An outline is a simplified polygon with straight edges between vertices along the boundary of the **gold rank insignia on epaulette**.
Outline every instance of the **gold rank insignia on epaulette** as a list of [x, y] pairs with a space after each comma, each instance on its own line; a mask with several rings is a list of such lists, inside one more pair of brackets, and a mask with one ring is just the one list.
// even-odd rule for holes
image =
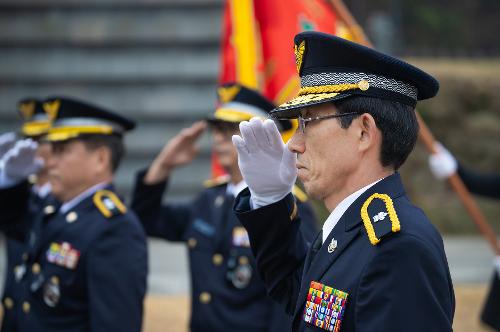
[[209, 179], [204, 181], [203, 184], [205, 188], [210, 188], [229, 183], [230, 177], [229, 175], [222, 175], [215, 178]]
[[378, 244], [382, 238], [389, 235], [400, 231], [400, 222], [394, 208], [393, 201], [388, 195], [384, 194], [375, 193], [368, 198], [364, 203], [361, 209], [361, 215], [363, 223], [365, 227], [371, 244], [374, 245]]
[[308, 199], [307, 195], [301, 188], [296, 185], [294, 185], [292, 189], [292, 193], [299, 201], [303, 203], [307, 201]]
[[116, 215], [123, 214], [127, 211], [126, 207], [116, 195], [116, 194], [108, 190], [100, 190], [95, 193], [93, 197], [93, 201], [96, 206], [99, 210], [106, 218], [110, 218]]

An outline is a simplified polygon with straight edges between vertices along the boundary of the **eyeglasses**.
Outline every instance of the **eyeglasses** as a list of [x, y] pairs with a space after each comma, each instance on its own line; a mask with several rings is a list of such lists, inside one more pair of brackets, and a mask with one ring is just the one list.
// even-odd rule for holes
[[303, 134], [305, 134], [305, 130], [307, 123], [314, 121], [316, 121], [334, 118], [338, 118], [350, 115], [355, 115], [360, 113], [356, 112], [347, 112], [349, 113], [336, 114], [314, 117], [307, 118], [303, 118], [302, 115], [299, 115], [298, 120], [298, 127]]

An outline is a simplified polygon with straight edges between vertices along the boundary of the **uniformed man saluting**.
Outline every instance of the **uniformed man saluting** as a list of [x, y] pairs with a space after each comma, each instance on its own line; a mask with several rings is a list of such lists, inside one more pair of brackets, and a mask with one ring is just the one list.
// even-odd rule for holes
[[[147, 171], [138, 174], [132, 206], [145, 226], [148, 235], [173, 241], [186, 242], [189, 248], [189, 259], [191, 274], [192, 307], [190, 325], [190, 331], [246, 331], [272, 331], [289, 330], [292, 324], [282, 308], [267, 296], [265, 286], [257, 273], [255, 263], [249, 245], [248, 234], [236, 218], [232, 209], [235, 196], [246, 187], [238, 167], [236, 150], [231, 141], [231, 136], [238, 132], [238, 124], [255, 116], [266, 118], [269, 110], [275, 107], [271, 102], [257, 92], [235, 83], [228, 83], [218, 89], [219, 105], [207, 121], [212, 131], [214, 153], [228, 175], [215, 180], [189, 204], [162, 204], [163, 193], [173, 170], [192, 161], [197, 154], [196, 142], [207, 126], [203, 121], [183, 130], [168, 142]], [[302, 231], [306, 239], [312, 240], [315, 233], [315, 222], [312, 210], [303, 192], [294, 191], [298, 197], [299, 212], [304, 221]], [[281, 129], [292, 128], [289, 120], [279, 124]]]
[[[249, 188], [237, 197], [235, 205], [237, 216], [249, 232], [250, 241], [258, 266], [271, 295], [281, 303], [293, 317], [293, 331], [451, 331], [454, 312], [454, 293], [441, 237], [422, 211], [413, 205], [405, 194], [398, 170], [414, 147], [419, 130], [414, 110], [417, 100], [434, 97], [438, 90], [438, 82], [428, 74], [402, 61], [340, 38], [316, 32], [304, 32], [295, 37], [296, 60], [301, 80], [301, 88], [298, 97], [272, 111], [275, 118], [299, 118], [299, 128], [287, 146], [282, 143], [273, 122], [254, 119], [240, 124], [241, 136], [232, 136], [238, 151], [240, 168]], [[295, 215], [295, 202], [289, 192], [297, 174], [302, 181], [308, 194], [322, 200], [331, 213], [312, 246], [308, 248], [296, 230], [301, 219]]]
[[[141, 331], [143, 300], [146, 289], [147, 263], [147, 251], [144, 231], [134, 214], [130, 213], [113, 191], [112, 182], [114, 173], [124, 152], [123, 135], [135, 126], [133, 122], [119, 115], [89, 104], [62, 97], [55, 97], [45, 101], [43, 107], [53, 122], [46, 138], [52, 144], [52, 154], [47, 163], [52, 193], [62, 204], [46, 205], [36, 218], [29, 233], [26, 251], [23, 255], [24, 264], [19, 268], [16, 276], [21, 292], [18, 319], [19, 331]], [[25, 180], [6, 190], [18, 203], [10, 209], [21, 214], [29, 193]], [[36, 159], [32, 158], [25, 163], [34, 163]], [[14, 218], [11, 212], [7, 217]], [[23, 216], [16, 216], [19, 221]]]
[[[25, 215], [24, 220], [15, 220], [11, 223], [4, 222], [0, 223], [0, 230], [6, 235], [6, 245], [7, 259], [4, 289], [2, 298], [3, 314], [0, 332], [14, 332], [18, 331], [16, 314], [20, 305], [16, 273], [23, 264], [22, 257], [24, 247], [26, 232], [31, 226], [34, 217], [51, 198], [50, 194], [51, 190], [46, 167], [38, 167], [34, 165], [26, 165], [21, 158], [17, 158], [18, 162], [12, 162], [12, 157], [27, 145], [38, 144], [36, 155], [42, 160], [47, 160], [50, 154], [50, 143], [42, 141], [50, 126], [50, 121], [42, 106], [42, 102], [34, 98], [24, 98], [18, 102], [18, 110], [23, 120], [23, 124], [17, 134], [7, 133], [0, 136], [0, 187], [13, 185], [3, 181], [5, 176], [16, 182], [19, 175], [23, 181], [24, 175], [33, 170], [38, 170], [32, 177], [32, 183], [28, 206], [28, 211]], [[11, 202], [12, 197], [0, 195], [0, 210], [10, 209], [15, 202]], [[3, 166], [3, 157], [11, 159], [6, 170]], [[16, 141], [17, 137], [24, 138]], [[20, 224], [26, 226], [20, 228]]]

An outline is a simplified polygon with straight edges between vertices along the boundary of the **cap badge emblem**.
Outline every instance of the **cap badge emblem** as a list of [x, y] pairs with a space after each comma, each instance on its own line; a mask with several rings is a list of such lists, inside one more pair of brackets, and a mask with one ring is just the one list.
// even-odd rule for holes
[[295, 56], [297, 71], [300, 75], [300, 71], [302, 66], [304, 53], [305, 53], [305, 41], [302, 41], [299, 45], [295, 45], [294, 48]]

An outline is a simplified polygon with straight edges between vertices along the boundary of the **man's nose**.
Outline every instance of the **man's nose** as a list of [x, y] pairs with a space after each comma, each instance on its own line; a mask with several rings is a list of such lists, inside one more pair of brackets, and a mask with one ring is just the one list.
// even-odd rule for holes
[[287, 145], [289, 150], [294, 153], [296, 153], [301, 154], [305, 152], [305, 140], [304, 135], [300, 130], [296, 130]]
[[45, 164], [47, 168], [51, 168], [55, 166], [57, 162], [55, 154], [51, 153], [45, 158]]

